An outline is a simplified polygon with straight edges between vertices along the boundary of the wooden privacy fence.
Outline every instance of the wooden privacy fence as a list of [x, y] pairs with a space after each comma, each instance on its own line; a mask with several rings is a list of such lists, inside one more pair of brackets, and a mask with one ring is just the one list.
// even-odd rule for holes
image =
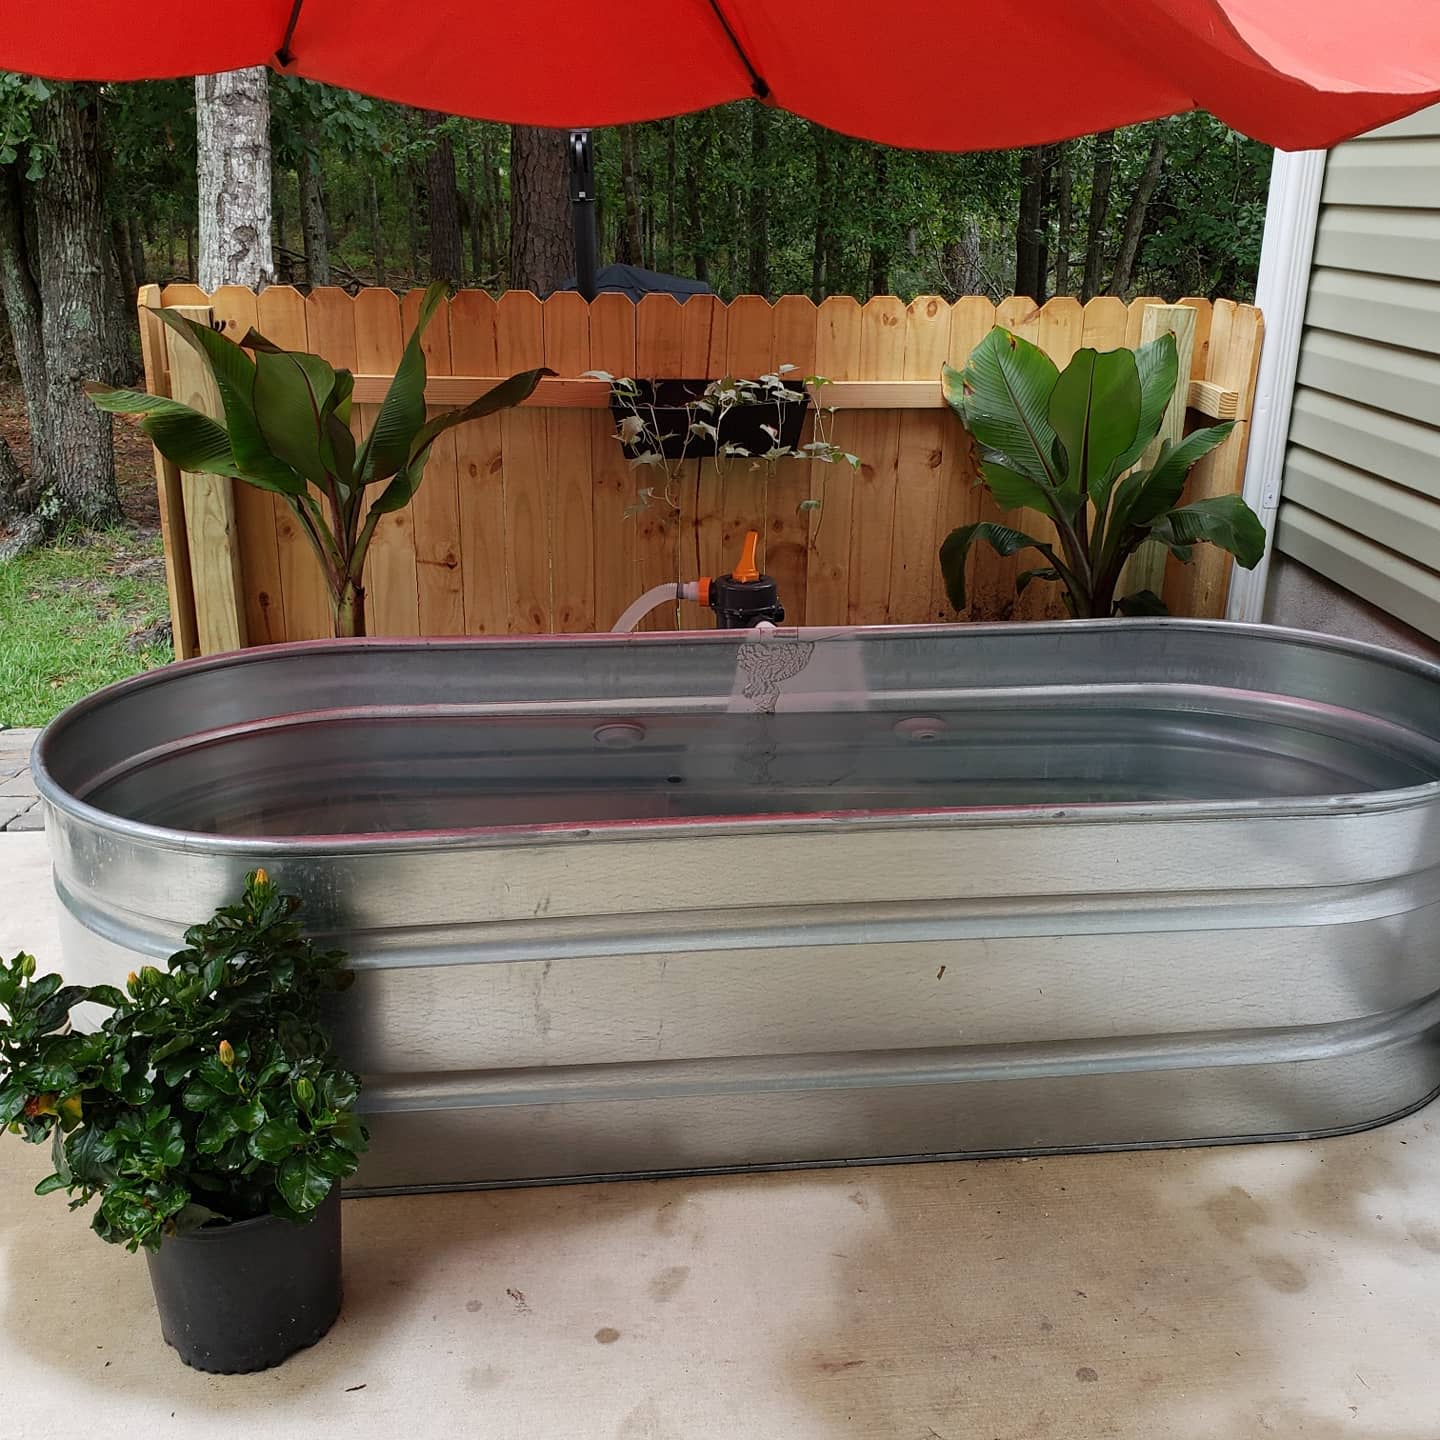
[[[978, 484], [974, 443], [942, 400], [941, 363], [958, 366], [997, 322], [1041, 346], [1063, 367], [1077, 348], [1132, 346], [1167, 328], [1190, 354], [1189, 423], [1234, 416], [1236, 432], [1192, 473], [1188, 499], [1240, 490], [1263, 323], [1257, 309], [1227, 301], [1182, 300], [1183, 315], [1153, 299], [1053, 299], [1038, 309], [1031, 300], [851, 298], [693, 298], [554, 295], [459, 291], [426, 331], [430, 402], [460, 404], [500, 376], [543, 363], [557, 372], [524, 407], [453, 430], [436, 445], [413, 505], [381, 521], [365, 572], [372, 635], [443, 635], [606, 630], [641, 591], [663, 581], [729, 571], [747, 528], [761, 531], [761, 565], [776, 576], [789, 620], [800, 624], [907, 623], [954, 619], [939, 576], [937, 546], [952, 527], [997, 513]], [[329, 635], [330, 617], [318, 565], [279, 498], [237, 482], [180, 475], [156, 456], [177, 655]], [[835, 405], [830, 438], [862, 458], [862, 468], [787, 460], [768, 472], [743, 462], [687, 461], [676, 508], [659, 501], [626, 515], [655, 472], [631, 469], [614, 438], [605, 382], [579, 378], [592, 369], [639, 378], [755, 377], [785, 364], [830, 378], [821, 403]], [[372, 421], [416, 313], [420, 292], [318, 290], [221, 288], [211, 296], [189, 284], [141, 290], [147, 387], [203, 406], [215, 403], [189, 353], [144, 306], [190, 306], [237, 339], [253, 324], [283, 347], [313, 351], [356, 374], [354, 424], [361, 433]], [[968, 620], [1033, 619], [1063, 614], [1055, 586], [1038, 583], [1014, 596], [1015, 562], [976, 550]], [[1230, 557], [1203, 546], [1193, 567], [1165, 566], [1163, 591], [1173, 613], [1217, 617], [1225, 607]], [[708, 615], [684, 606], [682, 624], [708, 624]], [[677, 617], [665, 608], [649, 623], [669, 629]]]

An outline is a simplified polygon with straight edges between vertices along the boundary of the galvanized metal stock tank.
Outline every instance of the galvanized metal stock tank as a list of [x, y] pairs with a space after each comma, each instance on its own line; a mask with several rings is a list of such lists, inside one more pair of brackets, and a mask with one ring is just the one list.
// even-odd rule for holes
[[1136, 621], [1047, 625], [486, 640], [327, 642], [263, 649], [165, 668], [102, 691], [56, 719], [35, 749], [73, 976], [96, 981], [163, 957], [258, 864], [305, 897], [309, 924], [350, 951], [360, 979], [338, 1022], [347, 1056], [363, 1073], [374, 1146], [357, 1181], [362, 1190], [501, 1184], [560, 1178], [1315, 1135], [1373, 1125], [1426, 1102], [1439, 1088], [1440, 669], [1384, 650], [1280, 630], [1198, 622]]

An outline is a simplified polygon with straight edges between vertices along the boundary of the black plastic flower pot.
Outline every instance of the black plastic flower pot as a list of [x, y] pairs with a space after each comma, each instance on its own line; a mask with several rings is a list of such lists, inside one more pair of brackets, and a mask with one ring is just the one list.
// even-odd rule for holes
[[271, 1368], [322, 1338], [337, 1319], [341, 1302], [341, 1208], [338, 1182], [307, 1224], [299, 1225], [271, 1216], [204, 1228], [166, 1240], [146, 1256], [164, 1338], [189, 1367], [212, 1373], [246, 1373]]
[[[736, 445], [753, 458], [764, 455], [776, 445], [798, 447], [810, 401], [809, 396], [797, 401], [769, 401], [735, 404], [717, 421], [717, 439], [703, 434], [687, 434], [694, 420], [707, 421], [712, 417], [686, 408], [703, 397], [708, 380], [675, 379], [636, 382], [638, 394], [622, 402], [611, 397], [611, 409], [617, 424], [637, 411], [649, 428], [661, 437], [660, 452], [669, 460], [711, 458], [727, 444]], [[629, 459], [656, 448], [648, 438], [624, 447]], [[764, 427], [775, 429], [778, 437], [772, 437]]]

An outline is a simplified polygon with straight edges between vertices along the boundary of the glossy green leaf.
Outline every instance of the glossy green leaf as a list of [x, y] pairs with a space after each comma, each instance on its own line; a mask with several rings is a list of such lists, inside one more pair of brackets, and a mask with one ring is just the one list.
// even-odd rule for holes
[[1263, 524], [1239, 495], [1226, 495], [1201, 500], [1169, 512], [1152, 527], [1151, 533], [1169, 546], [1186, 546], [1201, 542], [1212, 543], [1231, 553], [1242, 567], [1253, 570], [1263, 556], [1266, 536]]
[[110, 413], [143, 415], [142, 428], [165, 457], [187, 472], [216, 474], [239, 478], [239, 473], [225, 428], [200, 412], [167, 398], [89, 382], [83, 388], [97, 407]]
[[230, 1111], [218, 1106], [207, 1111], [197, 1130], [195, 1145], [200, 1154], [216, 1154], [239, 1132], [239, 1127]]
[[1111, 464], [1107, 488], [1137, 461], [1155, 437], [1175, 389], [1178, 377], [1178, 358], [1174, 335], [1165, 333], [1134, 351], [1140, 388], [1140, 412], [1135, 439]]
[[1048, 417], [1066, 458], [1064, 490], [1082, 504], [1087, 495], [1096, 504], [1103, 502], [1112, 468], [1120, 456], [1134, 443], [1141, 416], [1141, 386], [1134, 352], [1124, 349], [1102, 352], [1087, 348], [1079, 350], [1059, 376], [1049, 398]]
[[945, 366], [943, 376], [946, 398], [982, 448], [1002, 454], [1014, 468], [1040, 483], [1058, 490], [1062, 478], [1053, 461], [1056, 434], [1049, 418], [1050, 397], [1060, 374], [1053, 361], [1037, 347], [998, 326], [974, 350], [962, 372]]
[[416, 326], [407, 343], [375, 422], [357, 457], [358, 479], [363, 485], [386, 480], [407, 464], [414, 437], [425, 423], [425, 402], [426, 364], [421, 341], [424, 332], [445, 294], [446, 286], [438, 282], [428, 287], [421, 301]]
[[1146, 589], [1131, 594], [1117, 601], [1116, 610], [1122, 615], [1129, 617], [1166, 616], [1169, 612], [1163, 600], [1151, 590]]
[[979, 540], [988, 544], [1000, 555], [1009, 556], [1027, 548], [1033, 548], [1042, 554], [1062, 577], [1067, 573], [1055, 554], [1051, 545], [1025, 533], [994, 522], [980, 522], [955, 529], [947, 538], [940, 549], [940, 562], [948, 597], [955, 611], [964, 610], [966, 603], [966, 565], [971, 547]]
[[232, 1107], [229, 1113], [238, 1129], [248, 1134], [255, 1131], [265, 1124], [267, 1116], [266, 1108], [259, 1098], [252, 1098]]
[[333, 1178], [307, 1154], [292, 1155], [281, 1163], [276, 1178], [277, 1187], [291, 1209], [301, 1216], [312, 1213], [326, 1198], [334, 1182]]
[[[311, 358], [286, 352], [261, 351], [256, 354], [254, 397], [256, 420], [268, 446], [289, 468], [316, 484], [324, 484], [327, 472], [321, 449], [323, 422], [321, 403], [316, 395], [315, 380], [302, 362]], [[327, 366], [329, 386], [333, 386], [333, 371]]]
[[250, 1138], [249, 1147], [251, 1153], [255, 1158], [273, 1163], [280, 1161], [308, 1143], [308, 1137], [293, 1120], [286, 1118], [275, 1118], [266, 1121]]
[[61, 1175], [56, 1172], [38, 1182], [33, 1192], [38, 1196], [43, 1196], [68, 1187], [69, 1182]]
[[1167, 441], [1139, 490], [1129, 511], [1128, 524], [1148, 525], [1166, 511], [1174, 507], [1181, 497], [1188, 473], [1198, 461], [1224, 441], [1234, 428], [1234, 422], [1226, 421], [1211, 427], [1195, 430], [1174, 445]]
[[1028, 507], [1054, 519], [1055, 507], [1051, 493], [1029, 477], [995, 461], [982, 461], [980, 468], [984, 482], [999, 508], [1006, 511]]

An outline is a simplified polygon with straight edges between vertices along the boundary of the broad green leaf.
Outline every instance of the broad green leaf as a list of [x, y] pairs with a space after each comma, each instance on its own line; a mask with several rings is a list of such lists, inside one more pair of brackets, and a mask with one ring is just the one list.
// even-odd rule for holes
[[448, 411], [426, 422], [417, 433], [411, 445], [407, 463], [411, 463], [429, 448], [436, 438], [448, 429], [520, 404], [533, 393], [542, 378], [557, 373], [548, 367], [542, 367], [517, 373], [493, 387], [483, 395], [461, 408]]
[[1156, 436], [1165, 411], [1174, 392], [1178, 376], [1178, 359], [1174, 336], [1166, 333], [1134, 351], [1141, 394], [1139, 422], [1134, 440], [1112, 463], [1106, 487], [1117, 479], [1136, 462]]
[[1023, 571], [1016, 575], [1015, 588], [1017, 595], [1023, 593], [1035, 579], [1051, 580], [1057, 580], [1061, 578], [1058, 571], [1050, 567], [1040, 567]]
[[331, 1139], [347, 1150], [355, 1154], [362, 1153], [368, 1146], [369, 1137], [365, 1128], [353, 1111], [346, 1111], [339, 1116], [329, 1132]]
[[1097, 504], [1102, 504], [1113, 463], [1134, 443], [1141, 416], [1141, 387], [1134, 353], [1126, 349], [1102, 352], [1087, 348], [1079, 350], [1058, 378], [1049, 398], [1048, 417], [1066, 457], [1065, 491], [1082, 504], [1087, 496]]
[[239, 1132], [239, 1127], [230, 1111], [218, 1107], [207, 1111], [196, 1132], [196, 1150], [201, 1154], [216, 1154]]
[[1055, 502], [1050, 493], [1034, 480], [994, 461], [983, 461], [980, 467], [984, 481], [999, 508], [1007, 511], [1019, 508], [1030, 508], [1055, 519]]
[[190, 473], [205, 473], [243, 479], [231, 448], [228, 434], [221, 425], [201, 413], [177, 406], [175, 410], [158, 410], [141, 421], [142, 428], [159, 450], [181, 470]]
[[[257, 355], [254, 388], [255, 415], [261, 432], [271, 451], [296, 472], [317, 484], [324, 484], [327, 472], [321, 449], [323, 429], [322, 409], [309, 373], [301, 361], [310, 358], [286, 352], [259, 351]], [[334, 373], [326, 366], [332, 386]]]
[[420, 305], [416, 326], [407, 343], [375, 422], [357, 457], [359, 483], [368, 484], [387, 479], [407, 464], [414, 438], [425, 422], [425, 402], [426, 364], [421, 342], [423, 333], [445, 294], [445, 284], [438, 282], [427, 289]]
[[948, 596], [954, 609], [963, 610], [966, 604], [965, 569], [970, 549], [976, 541], [985, 541], [1002, 556], [1010, 556], [1023, 549], [1032, 548], [1040, 552], [1066, 583], [1071, 583], [1068, 573], [1055, 554], [1051, 545], [1010, 527], [993, 522], [981, 522], [957, 528], [947, 537], [940, 550], [940, 562]]
[[1115, 608], [1119, 614], [1129, 617], [1160, 616], [1168, 615], [1169, 611], [1163, 600], [1151, 590], [1146, 589], [1131, 594], [1117, 601]]
[[963, 372], [944, 366], [943, 376], [946, 398], [984, 449], [997, 451], [1031, 479], [1058, 490], [1062, 478], [1055, 468], [1053, 456], [1056, 436], [1048, 414], [1050, 398], [1059, 374], [1054, 362], [1037, 347], [997, 326], [973, 351]]
[[1129, 513], [1128, 523], [1147, 526], [1166, 511], [1174, 507], [1181, 497], [1187, 475], [1196, 462], [1224, 441], [1233, 428], [1235, 422], [1227, 421], [1214, 426], [1196, 430], [1176, 444], [1165, 442], [1155, 464], [1140, 485]]
[[63, 1189], [67, 1188], [69, 1182], [61, 1175], [53, 1172], [51, 1175], [43, 1179], [35, 1186], [34, 1192], [38, 1197]]
[[266, 1111], [262, 1102], [256, 1097], [233, 1107], [229, 1113], [237, 1128], [247, 1133], [252, 1133], [266, 1123]]
[[283, 1118], [269, 1119], [251, 1135], [249, 1143], [250, 1153], [257, 1159], [274, 1163], [282, 1160], [308, 1143], [308, 1137], [293, 1120]]
[[1165, 544], [1172, 546], [1188, 546], [1202, 541], [1212, 543], [1231, 553], [1242, 567], [1252, 570], [1263, 556], [1266, 538], [1263, 524], [1239, 495], [1226, 495], [1201, 500], [1169, 512], [1152, 526], [1151, 533]]
[[280, 1166], [276, 1176], [276, 1184], [289, 1207], [299, 1215], [310, 1215], [327, 1197], [334, 1181], [309, 1155], [297, 1154], [285, 1159]]

